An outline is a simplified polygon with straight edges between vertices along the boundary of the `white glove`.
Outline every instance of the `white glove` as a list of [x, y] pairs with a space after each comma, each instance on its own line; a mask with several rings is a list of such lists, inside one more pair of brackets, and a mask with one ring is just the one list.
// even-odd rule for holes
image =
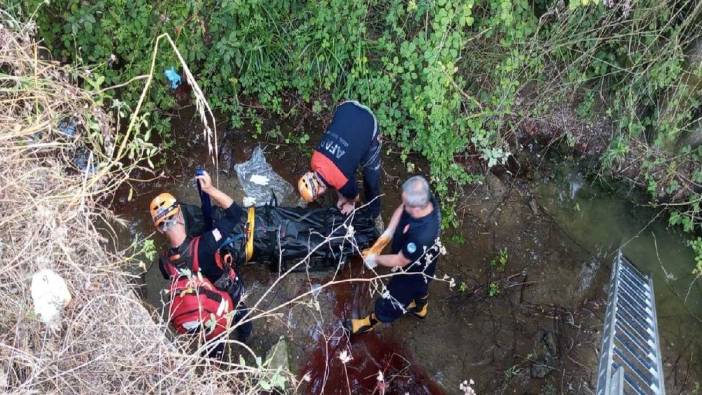
[[365, 266], [369, 269], [375, 269], [378, 265], [376, 261], [377, 254], [372, 254], [364, 257], [364, 262]]

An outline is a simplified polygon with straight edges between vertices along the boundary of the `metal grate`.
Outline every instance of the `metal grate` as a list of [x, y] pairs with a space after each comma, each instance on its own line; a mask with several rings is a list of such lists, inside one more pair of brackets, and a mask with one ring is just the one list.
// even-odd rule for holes
[[651, 277], [642, 273], [619, 250], [615, 258], [610, 283], [597, 378], [597, 395], [644, 394], [665, 394], [653, 285]]

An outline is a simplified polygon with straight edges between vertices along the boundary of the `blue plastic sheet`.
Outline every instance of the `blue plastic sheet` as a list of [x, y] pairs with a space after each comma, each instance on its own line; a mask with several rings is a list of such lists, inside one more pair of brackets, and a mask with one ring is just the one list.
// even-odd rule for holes
[[182, 80], [179, 73], [172, 67], [168, 69], [164, 71], [164, 73], [170, 84], [171, 89], [175, 89], [182, 84]]

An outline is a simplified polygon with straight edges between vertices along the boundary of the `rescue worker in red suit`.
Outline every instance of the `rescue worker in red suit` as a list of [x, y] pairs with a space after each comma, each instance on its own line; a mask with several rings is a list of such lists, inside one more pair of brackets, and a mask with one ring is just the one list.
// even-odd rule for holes
[[[208, 194], [217, 205], [223, 208], [224, 215], [219, 219], [215, 221], [213, 229], [193, 238], [187, 236], [183, 215], [175, 198], [170, 193], [162, 193], [152, 200], [150, 207], [151, 215], [158, 232], [165, 235], [169, 243], [169, 247], [158, 263], [164, 278], [173, 280], [172, 266], [189, 267], [196, 258], [199, 263], [199, 270], [201, 274], [219, 289], [226, 291], [231, 297], [235, 311], [233, 321], [236, 325], [249, 312], [241, 300], [243, 285], [238, 275], [233, 278], [228, 278], [223, 268], [218, 266], [218, 260], [214, 258], [219, 252], [220, 245], [229, 235], [239, 221], [243, 211], [232, 198], [213, 186], [210, 175], [206, 172], [196, 177], [203, 192]], [[251, 321], [240, 324], [237, 328], [237, 336], [240, 341], [246, 341], [252, 330]], [[197, 238], [197, 242], [193, 244], [192, 240]]]
[[298, 183], [298, 187], [301, 197], [308, 202], [314, 201], [329, 188], [335, 189], [338, 195], [337, 208], [345, 215], [353, 211], [359, 198], [359, 193], [356, 183], [355, 174], [360, 167], [363, 173], [364, 199], [379, 232], [383, 231], [382, 217], [380, 215], [381, 151], [380, 134], [377, 119], [370, 109], [356, 101], [346, 101], [337, 106], [331, 123], [314, 152], [311, 159], [310, 170], [301, 177]]

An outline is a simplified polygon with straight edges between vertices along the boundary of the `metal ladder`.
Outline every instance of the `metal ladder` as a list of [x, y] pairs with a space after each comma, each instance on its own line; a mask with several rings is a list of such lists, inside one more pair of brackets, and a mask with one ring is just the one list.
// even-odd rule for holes
[[665, 390], [658, 333], [654, 291], [651, 277], [640, 272], [619, 250], [615, 258], [611, 276], [597, 376], [596, 395], [645, 394], [665, 394]]

